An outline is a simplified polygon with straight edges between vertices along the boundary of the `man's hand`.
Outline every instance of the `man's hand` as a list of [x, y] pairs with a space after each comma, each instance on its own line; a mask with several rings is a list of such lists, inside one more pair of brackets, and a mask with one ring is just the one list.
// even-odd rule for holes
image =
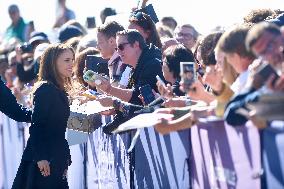
[[109, 107], [113, 106], [113, 104], [114, 98], [113, 98], [110, 96], [101, 96], [96, 99], [96, 100], [100, 102], [101, 105], [105, 107]]
[[270, 76], [266, 83], [267, 87], [272, 90], [275, 91], [284, 91], [284, 75], [282, 75], [274, 82], [274, 86], [273, 83], [274, 78], [275, 80], [275, 76], [273, 75], [271, 76]]
[[186, 102], [186, 99], [176, 98], [172, 98], [167, 100], [163, 103], [164, 106], [168, 108], [169, 107], [185, 107], [186, 105], [185, 100]]
[[157, 109], [153, 112], [155, 113], [159, 113], [172, 114], [174, 113], [174, 109], [168, 108], [160, 108], [158, 109]]
[[90, 86], [94, 87], [94, 85], [97, 89], [101, 89], [100, 90], [105, 92], [105, 93], [109, 94], [110, 91], [112, 86], [111, 85], [110, 81], [108, 79], [102, 78], [101, 79], [99, 78], [94, 82], [89, 81], [87, 82]]
[[259, 129], [265, 129], [267, 126], [267, 121], [261, 117], [260, 117], [256, 115], [250, 114], [250, 117], [249, 117], [252, 122], [254, 125], [255, 126]]
[[154, 127], [157, 132], [163, 135], [170, 133], [172, 131], [170, 125], [169, 126], [169, 121], [166, 119], [161, 119]]
[[116, 112], [114, 108], [112, 109], [101, 112], [100, 113], [101, 115], [108, 116], [116, 114]]

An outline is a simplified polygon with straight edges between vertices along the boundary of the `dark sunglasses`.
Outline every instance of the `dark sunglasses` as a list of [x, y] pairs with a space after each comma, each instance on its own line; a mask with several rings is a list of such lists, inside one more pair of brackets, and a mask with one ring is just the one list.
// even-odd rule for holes
[[130, 44], [131, 43], [127, 42], [126, 43], [122, 43], [117, 46], [117, 48], [115, 48], [117, 52], [118, 48], [121, 52], [122, 51], [125, 49], [125, 45]]

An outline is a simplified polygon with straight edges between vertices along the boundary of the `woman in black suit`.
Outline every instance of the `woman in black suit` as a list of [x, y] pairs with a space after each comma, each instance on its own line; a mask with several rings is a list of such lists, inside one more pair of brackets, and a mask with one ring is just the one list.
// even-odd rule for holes
[[65, 139], [65, 133], [67, 125], [67, 121], [70, 113], [69, 103], [66, 92], [70, 90], [71, 82], [72, 70], [74, 62], [74, 52], [72, 48], [62, 44], [56, 44], [48, 47], [41, 57], [38, 82], [35, 85], [35, 89], [33, 99], [33, 106], [34, 106], [31, 125], [29, 129], [30, 136], [23, 154], [20, 166], [13, 184], [13, 189], [33, 189], [37, 188], [44, 189], [62, 189], [69, 188], [67, 183], [66, 172], [68, 167], [71, 163], [71, 159], [69, 147], [67, 142]]

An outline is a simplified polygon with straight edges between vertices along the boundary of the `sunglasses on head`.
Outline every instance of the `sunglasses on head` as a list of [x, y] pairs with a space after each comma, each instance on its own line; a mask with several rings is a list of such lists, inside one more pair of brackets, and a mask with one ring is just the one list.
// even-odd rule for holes
[[130, 44], [129, 42], [125, 42], [127, 43], [122, 43], [117, 46], [116, 50], [124, 51], [123, 50], [125, 49], [125, 45]]
[[130, 17], [130, 19], [137, 20], [137, 21], [141, 20], [145, 20], [146, 19], [143, 15], [142, 12], [138, 11], [134, 12], [133, 12]]
[[142, 28], [147, 29], [150, 27], [147, 19], [143, 14], [142, 12], [135, 12], [131, 15], [130, 20], [130, 22], [133, 22], [137, 24], [142, 27]]

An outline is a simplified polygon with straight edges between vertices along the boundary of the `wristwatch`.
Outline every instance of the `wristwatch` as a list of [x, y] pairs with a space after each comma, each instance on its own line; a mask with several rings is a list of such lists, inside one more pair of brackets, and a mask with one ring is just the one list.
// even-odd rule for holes
[[113, 102], [113, 106], [116, 111], [119, 111], [120, 109], [121, 101], [117, 99], [116, 98]]

